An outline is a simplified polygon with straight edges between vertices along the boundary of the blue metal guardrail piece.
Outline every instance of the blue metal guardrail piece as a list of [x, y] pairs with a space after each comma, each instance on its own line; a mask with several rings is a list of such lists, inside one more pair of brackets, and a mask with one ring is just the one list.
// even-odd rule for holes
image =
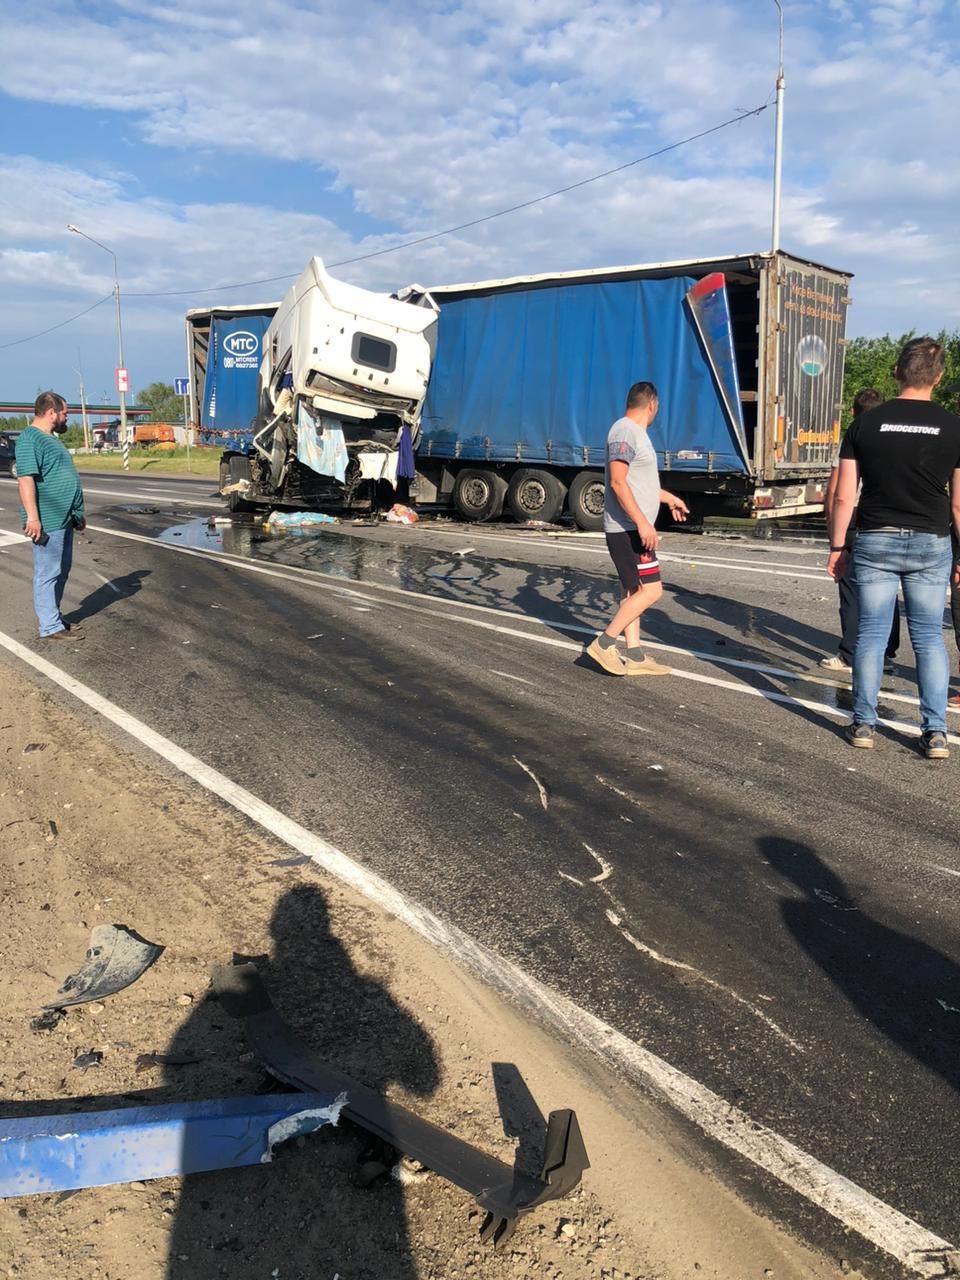
[[244, 1166], [269, 1162], [274, 1144], [336, 1122], [347, 1095], [314, 1092], [256, 1096], [0, 1120], [0, 1197], [22, 1196]]

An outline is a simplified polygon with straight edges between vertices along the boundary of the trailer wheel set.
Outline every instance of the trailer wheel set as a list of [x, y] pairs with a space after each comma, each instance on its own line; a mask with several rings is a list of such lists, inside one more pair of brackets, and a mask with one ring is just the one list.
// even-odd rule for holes
[[453, 491], [453, 503], [461, 518], [473, 521], [486, 521], [498, 518], [506, 510], [521, 524], [533, 519], [554, 524], [567, 509], [581, 530], [597, 531], [602, 527], [604, 481], [602, 472], [584, 471], [575, 474], [569, 486], [553, 472], [538, 468], [519, 468], [507, 473], [491, 467], [465, 467], [457, 473]]

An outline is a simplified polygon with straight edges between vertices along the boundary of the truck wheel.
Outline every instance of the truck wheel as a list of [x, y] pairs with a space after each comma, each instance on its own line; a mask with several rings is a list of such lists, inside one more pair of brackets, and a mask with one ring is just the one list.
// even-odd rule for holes
[[596, 471], [582, 471], [575, 476], [570, 486], [568, 498], [568, 508], [578, 528], [585, 531], [600, 531], [603, 526], [603, 515], [605, 486], [603, 473]]
[[477, 521], [494, 519], [502, 514], [507, 485], [501, 474], [489, 469], [467, 468], [458, 472], [453, 495], [453, 502], [458, 513], [466, 520]]
[[[246, 455], [233, 454], [228, 458], [226, 469], [221, 462], [221, 486], [238, 482], [250, 478], [250, 468], [249, 461]], [[256, 505], [244, 499], [239, 492], [233, 491], [225, 494], [228, 510], [231, 514], [256, 511]], [[224, 469], [227, 473], [224, 478]]]
[[539, 469], [521, 468], [512, 475], [507, 492], [507, 505], [517, 521], [537, 520], [549, 523], [554, 523], [562, 511], [567, 489], [558, 478], [549, 472]]

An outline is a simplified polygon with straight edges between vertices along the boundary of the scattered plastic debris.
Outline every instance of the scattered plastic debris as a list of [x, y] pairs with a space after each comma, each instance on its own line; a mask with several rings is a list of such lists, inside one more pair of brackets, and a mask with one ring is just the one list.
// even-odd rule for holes
[[347, 1092], [341, 1092], [330, 1106], [299, 1111], [275, 1123], [267, 1130], [267, 1151], [260, 1157], [261, 1163], [271, 1163], [275, 1146], [294, 1138], [307, 1135], [317, 1130], [326, 1124], [338, 1125], [340, 1113], [347, 1101]]
[[280, 529], [308, 527], [314, 525], [326, 525], [339, 523], [336, 517], [326, 513], [305, 511], [283, 512], [277, 511], [271, 513], [263, 523], [264, 530], [270, 531]]
[[93, 927], [85, 962], [77, 972], [68, 976], [58, 992], [67, 997], [45, 1004], [44, 1009], [60, 1009], [113, 995], [136, 981], [163, 952], [163, 947], [147, 941], [123, 925], [104, 924]]
[[101, 1064], [104, 1056], [102, 1052], [91, 1048], [88, 1052], [77, 1054], [73, 1061], [73, 1068], [78, 1069], [84, 1072], [90, 1068]]
[[49, 744], [34, 742], [32, 743], [28, 743], [23, 749], [22, 753], [24, 755], [45, 750]]
[[385, 515], [385, 521], [393, 523], [399, 523], [410, 525], [417, 523], [419, 519], [418, 515], [414, 510], [409, 507], [399, 503], [395, 503]]
[[960, 1014], [960, 1008], [951, 1005], [937, 997], [937, 1004], [945, 1011]]
[[135, 1071], [139, 1074], [155, 1066], [183, 1066], [199, 1064], [203, 1059], [193, 1056], [151, 1052], [138, 1055], [135, 1061]]
[[64, 1010], [59, 1008], [52, 1008], [32, 1019], [30, 1023], [31, 1030], [37, 1033], [49, 1032], [55, 1029], [65, 1016]]
[[275, 867], [293, 867], [307, 864], [313, 861], [308, 855], [296, 855], [294, 856], [271, 860], [268, 865]]

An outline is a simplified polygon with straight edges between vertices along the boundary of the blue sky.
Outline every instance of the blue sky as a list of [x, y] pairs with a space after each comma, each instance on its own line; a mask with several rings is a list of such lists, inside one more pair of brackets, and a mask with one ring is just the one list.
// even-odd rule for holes
[[[69, 221], [113, 249], [119, 260], [126, 358], [133, 388], [184, 374], [183, 312], [208, 302], [258, 302], [280, 297], [283, 283], [229, 290], [228, 283], [298, 273], [313, 253], [331, 263], [379, 250], [500, 209], [629, 161], [773, 99], [778, 12], [772, 0], [431, 0], [336, 4], [286, 0], [212, 0], [187, 6], [173, 0], [34, 0], [6, 18], [0, 53], [0, 112], [0, 396], [27, 400], [48, 385], [76, 397], [79, 365], [91, 396], [112, 393], [116, 335], [111, 302], [37, 341], [18, 340], [76, 314], [112, 290], [110, 256], [65, 229]], [[960, 328], [960, 263], [955, 230], [960, 197], [960, 0], [786, 0], [786, 92], [782, 244], [791, 251], [854, 273], [851, 334]], [[343, 277], [372, 288], [755, 251], [769, 246], [774, 111], [762, 114], [623, 174], [461, 233], [342, 269]]]

